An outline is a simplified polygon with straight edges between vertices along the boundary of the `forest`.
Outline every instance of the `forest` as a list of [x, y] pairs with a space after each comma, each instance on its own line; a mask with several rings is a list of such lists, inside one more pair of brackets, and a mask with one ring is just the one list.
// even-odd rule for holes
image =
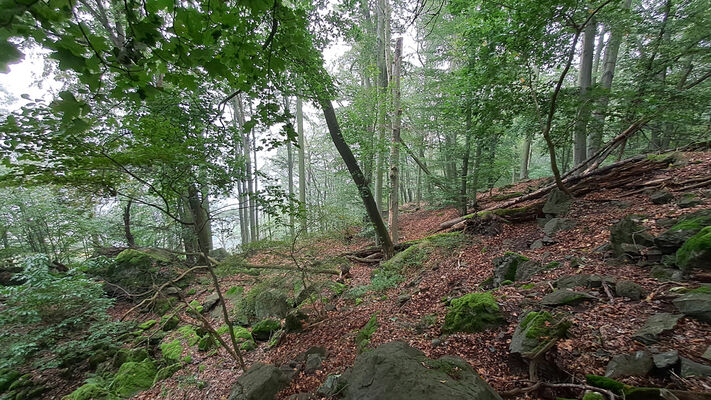
[[0, 0], [0, 198], [0, 354], [0, 400], [227, 399], [231, 400], [386, 399], [640, 399], [711, 400], [711, 3], [697, 0]]

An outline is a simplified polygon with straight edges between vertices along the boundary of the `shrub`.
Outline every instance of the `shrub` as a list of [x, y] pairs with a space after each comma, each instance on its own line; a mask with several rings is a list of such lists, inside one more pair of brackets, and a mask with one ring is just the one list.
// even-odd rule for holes
[[[115, 342], [114, 338], [125, 331], [126, 324], [108, 324], [108, 317], [106, 311], [112, 304], [112, 300], [106, 297], [100, 284], [88, 278], [81, 271], [73, 270], [66, 274], [54, 274], [50, 272], [48, 260], [45, 255], [33, 255], [23, 259], [21, 276], [24, 283], [18, 286], [0, 288], [0, 294], [4, 299], [4, 309], [0, 316], [0, 347], [5, 349], [0, 356], [0, 368], [23, 362], [29, 357], [39, 352], [49, 352], [49, 347], [54, 347], [63, 338], [63, 347], [67, 353], [87, 351], [98, 345]], [[53, 362], [42, 361], [44, 367], [55, 367], [61, 360], [53, 357]], [[103, 333], [103, 337], [96, 335], [97, 331]]]

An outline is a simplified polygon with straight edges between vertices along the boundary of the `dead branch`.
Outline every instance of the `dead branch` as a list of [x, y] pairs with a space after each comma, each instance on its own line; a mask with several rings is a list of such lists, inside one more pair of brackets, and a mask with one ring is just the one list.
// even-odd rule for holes
[[273, 265], [260, 265], [244, 264], [239, 267], [250, 269], [271, 269], [278, 270], [295, 271], [319, 274], [324, 274], [339, 275], [340, 271], [328, 269], [306, 268], [301, 268], [289, 266]]

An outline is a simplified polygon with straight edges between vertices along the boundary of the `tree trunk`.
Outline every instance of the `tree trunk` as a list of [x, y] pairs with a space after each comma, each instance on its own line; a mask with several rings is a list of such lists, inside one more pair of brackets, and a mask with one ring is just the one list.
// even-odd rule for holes
[[234, 156], [235, 160], [235, 170], [238, 171], [239, 179], [237, 183], [240, 226], [240, 238], [242, 246], [250, 242], [249, 227], [249, 206], [245, 175], [246, 175], [246, 164], [243, 164], [244, 154], [244, 135], [242, 131], [244, 126], [245, 120], [241, 98], [238, 96], [232, 100], [234, 114], [233, 123], [236, 130], [234, 140], [235, 152]]
[[378, 83], [378, 138], [375, 146], [376, 158], [375, 187], [375, 198], [378, 210], [383, 210], [383, 198], [385, 159], [385, 153], [382, 147], [384, 147], [387, 123], [388, 97], [387, 86], [390, 79], [387, 66], [390, 37], [389, 28], [390, 24], [389, 21], [390, 17], [388, 5], [386, 0], [378, 0], [377, 25], [378, 41], [377, 39], [378, 48], [377, 63], [379, 72]]
[[595, 19], [592, 19], [585, 28], [582, 54], [580, 62], [579, 78], [580, 104], [574, 130], [574, 166], [578, 165], [587, 159], [587, 137], [586, 130], [591, 109], [589, 103], [588, 91], [592, 83], [592, 74], [595, 39], [596, 24]]
[[598, 41], [596, 47], [593, 64], [592, 77], [592, 85], [594, 86], [599, 76], [599, 66], [601, 58], [602, 52], [603, 47], [604, 49], [604, 38], [605, 32], [604, 25], [600, 23], [600, 31], [598, 35]]
[[298, 163], [299, 185], [299, 198], [300, 204], [299, 208], [300, 224], [300, 229], [304, 235], [307, 233], [306, 197], [306, 182], [305, 159], [305, 145], [303, 125], [303, 107], [301, 98], [297, 98], [296, 105], [297, 130], [298, 136]]
[[253, 176], [252, 174], [254, 180], [253, 189], [251, 192], [252, 199], [251, 199], [250, 203], [253, 215], [253, 223], [251, 227], [252, 231], [251, 233], [253, 240], [258, 241], [259, 239], [259, 210], [257, 202], [258, 182], [257, 148], [256, 143], [256, 134], [254, 130], [252, 130], [252, 144], [253, 158], [252, 156], [253, 164]]
[[196, 185], [191, 184], [188, 189], [188, 202], [193, 220], [193, 228], [197, 243], [198, 251], [201, 255], [199, 257], [199, 262], [204, 263], [210, 262], [204, 258], [204, 255], [209, 254], [211, 243], [211, 237], [209, 237], [209, 230], [206, 228], [209, 223], [209, 219], [204, 209], [200, 197], [200, 193], [195, 186]]
[[393, 109], [394, 113], [392, 120], [392, 134], [390, 158], [390, 184], [391, 190], [390, 194], [389, 217], [389, 224], [390, 232], [393, 244], [398, 244], [398, 234], [399, 182], [399, 163], [400, 161], [399, 148], [402, 112], [400, 101], [400, 74], [401, 66], [402, 38], [398, 38], [396, 42], [393, 67], [392, 86]]
[[529, 175], [529, 167], [530, 159], [531, 145], [532, 139], [530, 134], [526, 134], [523, 144], [522, 149], [521, 156], [522, 154], [521, 161], [520, 174], [519, 179], [524, 180], [528, 179]]
[[466, 215], [468, 202], [467, 191], [469, 161], [472, 132], [472, 113], [471, 106], [467, 106], [466, 111], [466, 118], [465, 127], [466, 131], [465, 135], [465, 148], [462, 162], [460, 194], [460, 211], [461, 215]]
[[132, 200], [130, 198], [126, 204], [123, 214], [124, 231], [126, 240], [128, 247], [132, 248], [136, 247], [135, 243], [135, 239], [131, 231], [130, 223], [131, 213]]
[[324, 115], [333, 143], [341, 156], [349, 171], [353, 180], [356, 185], [369, 217], [373, 224], [382, 246], [385, 259], [392, 257], [394, 250], [393, 244], [376, 204], [371, 191], [359, 166], [350, 148], [343, 137], [331, 101], [327, 99], [319, 99], [319, 104], [323, 111]]
[[[604, 53], [603, 62], [603, 70], [600, 83], [601, 95], [593, 113], [593, 118], [590, 131], [588, 154], [596, 154], [602, 145], [603, 134], [610, 92], [616, 66], [619, 50], [623, 36], [623, 30], [617, 27], [610, 30], [610, 37]], [[628, 10], [631, 5], [631, 0], [626, 0], [622, 8]]]

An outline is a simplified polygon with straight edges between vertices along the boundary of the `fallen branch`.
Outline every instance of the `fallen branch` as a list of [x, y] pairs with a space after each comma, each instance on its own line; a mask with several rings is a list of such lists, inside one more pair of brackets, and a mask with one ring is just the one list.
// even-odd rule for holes
[[567, 388], [594, 391], [606, 395], [610, 400], [614, 400], [618, 398], [612, 391], [584, 384], [564, 383], [552, 383], [539, 381], [531, 386], [524, 388], [519, 388], [499, 393], [501, 397], [513, 397], [540, 389], [543, 386], [551, 388]]
[[311, 273], [320, 274], [324, 274], [339, 275], [340, 271], [328, 269], [304, 268], [294, 267], [290, 266], [272, 265], [260, 265], [244, 264], [239, 266], [242, 268], [251, 269], [271, 269], [278, 270], [295, 271]]

